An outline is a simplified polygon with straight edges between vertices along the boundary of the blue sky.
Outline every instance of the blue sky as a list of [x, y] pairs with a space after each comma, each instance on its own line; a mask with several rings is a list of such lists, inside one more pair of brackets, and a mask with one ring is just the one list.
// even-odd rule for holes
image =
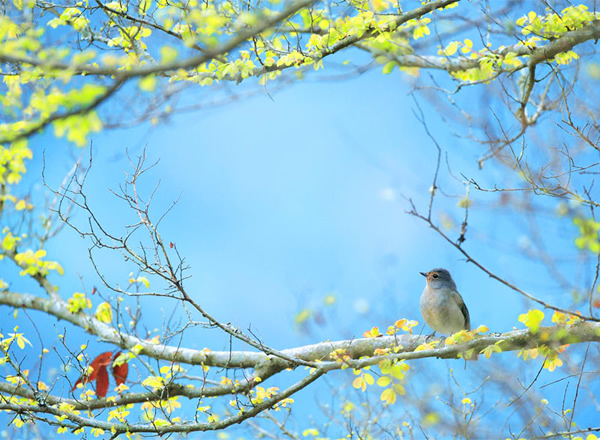
[[[126, 158], [117, 154], [128, 148], [132, 157], [141, 153], [141, 145], [147, 145], [148, 162], [161, 160], [141, 183], [147, 194], [161, 180], [153, 206], [155, 215], [161, 214], [176, 198], [180, 200], [162, 225], [163, 237], [175, 243], [191, 265], [189, 287], [206, 308], [243, 328], [251, 324], [277, 340], [270, 343], [285, 347], [294, 331], [291, 316], [332, 292], [338, 299], [337, 307], [351, 313], [357, 300], [364, 299], [380, 321], [371, 323], [367, 313], [353, 329], [357, 336], [372, 325], [402, 317], [420, 320], [417, 304], [424, 281], [418, 272], [437, 267], [448, 267], [454, 273], [471, 306], [474, 322], [488, 321], [479, 318], [477, 293], [469, 294], [467, 277], [478, 277], [477, 271], [460, 261], [460, 256], [442, 242], [426, 224], [405, 214], [409, 206], [403, 197], [411, 197], [425, 211], [436, 159], [436, 149], [413, 114], [415, 107], [407, 84], [398, 77], [373, 73], [341, 83], [302, 83], [274, 95], [248, 99], [221, 109], [177, 116], [173, 121], [147, 134], [143, 129], [113, 132], [94, 137], [94, 162], [87, 185], [88, 197], [100, 216], [120, 230], [124, 207], [107, 189], [117, 189], [124, 179], [123, 171], [131, 172]], [[64, 261], [68, 279], [80, 272], [92, 276], [88, 262], [77, 255], [73, 261]], [[70, 166], [69, 160], [46, 147], [47, 160], [57, 164], [55, 183]], [[475, 164], [466, 157], [450, 157], [456, 172], [474, 172]], [[447, 203], [440, 198], [457, 220], [462, 213], [455, 199]], [[442, 131], [438, 140], [444, 149], [457, 142]], [[107, 267], [112, 277], [126, 279], [129, 272]], [[433, 126], [443, 128], [433, 113], [427, 116]], [[394, 313], [380, 300], [393, 303], [399, 310]], [[73, 246], [84, 247], [80, 239], [72, 235]], [[283, 321], [263, 320], [262, 315], [276, 316]], [[460, 185], [453, 184], [457, 196], [465, 191]], [[134, 216], [126, 213], [127, 222], [134, 222]], [[66, 150], [61, 144], [51, 148]]]
[[[92, 207], [106, 224], [123, 234], [124, 225], [136, 221], [108, 189], [117, 189], [130, 169], [124, 149], [134, 158], [146, 145], [149, 162], [160, 160], [139, 186], [147, 195], [161, 180], [152, 208], [159, 217], [176, 198], [180, 200], [161, 225], [164, 240], [174, 242], [191, 267], [187, 290], [213, 316], [247, 330], [249, 326], [268, 344], [280, 349], [337, 339], [357, 337], [375, 325], [384, 328], [402, 317], [422, 321], [417, 303], [425, 281], [418, 272], [441, 266], [450, 269], [470, 310], [473, 327], [484, 323], [493, 331], [507, 331], [518, 325], [517, 317], [529, 308], [522, 298], [482, 273], [436, 235], [425, 223], [406, 214], [409, 205], [403, 197], [412, 198], [425, 213], [438, 151], [417, 120], [409, 81], [395, 73], [385, 77], [377, 70], [351, 80], [339, 82], [304, 81], [271, 96], [264, 94], [219, 108], [175, 116], [171, 122], [150, 130], [146, 127], [102, 133], [93, 137], [93, 166], [85, 189]], [[475, 204], [470, 214], [467, 249], [500, 275], [523, 282], [527, 288], [543, 285], [547, 276], [513, 251], [523, 237], [510, 215], [500, 216], [476, 204], [487, 199], [471, 190]], [[433, 106], [422, 102], [429, 128], [449, 158], [453, 174], [472, 177], [485, 185], [502, 184], [501, 168], [487, 167], [481, 172], [476, 165], [481, 151], [452, 136]], [[48, 246], [50, 256], [59, 260], [66, 270], [60, 282], [63, 297], [82, 290], [81, 279], [89, 292], [94, 285], [103, 290], [86, 255], [89, 244], [67, 229]], [[71, 166], [75, 150], [47, 134], [33, 141], [35, 155], [26, 181], [39, 191], [42, 149], [46, 156], [46, 171], [49, 184], [56, 186]], [[456, 205], [466, 188], [450, 177], [445, 166], [441, 166], [440, 183], [453, 198], [436, 197], [434, 220], [438, 221], [442, 211], [459, 223], [464, 211]], [[131, 269], [117, 255], [98, 254], [100, 268], [111, 281], [126, 284]], [[325, 323], [306, 334], [294, 324], [294, 316], [304, 308], [323, 310]], [[187, 342], [197, 348], [227, 349], [229, 341], [213, 332], [196, 332]], [[154, 302], [143, 308], [145, 325], [160, 328], [172, 305], [161, 308]], [[337, 302], [329, 308], [322, 305], [323, 297], [333, 293]], [[307, 390], [302, 404], [311, 404], [313, 391]], [[502, 362], [517, 363], [514, 354], [505, 354]], [[90, 338], [73, 332], [73, 340], [82, 342]], [[429, 364], [444, 373], [448, 363]], [[85, 221], [85, 215], [78, 213], [75, 221]], [[100, 342], [98, 352], [110, 349]]]

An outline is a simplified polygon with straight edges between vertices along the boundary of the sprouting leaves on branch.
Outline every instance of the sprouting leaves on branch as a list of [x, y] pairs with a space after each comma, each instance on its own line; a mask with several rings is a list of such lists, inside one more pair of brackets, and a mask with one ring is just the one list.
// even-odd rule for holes
[[[35, 424], [82, 436], [170, 435], [222, 430], [242, 423], [269, 437], [255, 421], [269, 421], [287, 438], [301, 438], [287, 430], [285, 422], [296, 406], [297, 393], [339, 369], [340, 414], [351, 438], [375, 438], [368, 432], [353, 432], [360, 409], [365, 427], [380, 423], [376, 411], [412, 404], [419, 410], [421, 428], [446, 423], [438, 412], [415, 400], [414, 379], [424, 371], [418, 362], [463, 359], [481, 369], [497, 359], [538, 363], [539, 372], [572, 374], [582, 380], [588, 350], [578, 372], [571, 367], [568, 346], [600, 343], [598, 281], [600, 261], [574, 303], [587, 306], [573, 311], [542, 291], [537, 297], [483, 264], [470, 250], [470, 212], [481, 208], [469, 185], [482, 193], [503, 193], [502, 205], [515, 193], [562, 199], [573, 248], [584, 259], [600, 255], [599, 229], [593, 180], [576, 187], [573, 181], [597, 174], [598, 128], [596, 107], [570, 107], [589, 97], [571, 96], [582, 67], [600, 36], [600, 13], [581, 3], [555, 8], [543, 1], [536, 11], [460, 0], [323, 2], [314, 0], [249, 2], [154, 0], [62, 3], [18, 0], [5, 4], [0, 26], [0, 302], [18, 314], [42, 313], [56, 322], [53, 352], [63, 362], [51, 385], [42, 381], [50, 351], [45, 330], [34, 336], [15, 327], [0, 334], [1, 361], [0, 408], [18, 430]], [[417, 111], [417, 115], [439, 152], [425, 215], [409, 200], [411, 212], [465, 260], [535, 308], [513, 317], [526, 328], [494, 333], [485, 325], [442, 338], [426, 337], [413, 317], [365, 323], [363, 337], [277, 348], [252, 328], [242, 329], [225, 317], [216, 317], [189, 287], [190, 268], [175, 242], [177, 234], [159, 228], [163, 217], [153, 217], [151, 199], [137, 185], [148, 169], [145, 154], [130, 160], [134, 170], [115, 194], [135, 220], [124, 225], [125, 233], [107, 227], [83, 187], [89, 170], [79, 163], [56, 189], [44, 180], [52, 200], [45, 208], [33, 200], [23, 182], [34, 154], [39, 159], [38, 135], [53, 136], [82, 149], [98, 134], [112, 127], [159, 123], [178, 111], [207, 104], [195, 102], [199, 95], [233, 100], [256, 90], [267, 93], [273, 88], [331, 71], [350, 77], [371, 69], [419, 82], [419, 87], [443, 91], [446, 102], [468, 121], [463, 127], [442, 109], [438, 113], [465, 137], [484, 147], [479, 165], [493, 159], [515, 176], [518, 184], [511, 188], [485, 187], [466, 177], [467, 194], [458, 198], [460, 236], [454, 237], [435, 221], [438, 197], [445, 194], [439, 179], [442, 149]], [[103, 288], [93, 289], [60, 290], [62, 275], [72, 276], [48, 243], [65, 225], [90, 242], [89, 256]], [[577, 143], [540, 149], [550, 158], [538, 168], [531, 162], [525, 135], [548, 116]], [[458, 421], [455, 437], [465, 437], [480, 402], [464, 390], [456, 402], [444, 402]], [[302, 307], [293, 319], [298, 330], [306, 330], [346, 299], [328, 292], [317, 307]], [[456, 98], [464, 88], [490, 90], [496, 84], [503, 99], [490, 99], [489, 108], [460, 109]], [[183, 322], [168, 316], [160, 326], [144, 317], [149, 301], [162, 301], [182, 312]], [[201, 349], [186, 338], [190, 328], [215, 333], [229, 341], [229, 350], [213, 348], [211, 337]], [[122, 274], [106, 274], [94, 258], [98, 251], [110, 252], [124, 261]], [[73, 343], [72, 331], [111, 346], [106, 352]], [[366, 402], [374, 392], [376, 404], [359, 405], [344, 399], [350, 391]], [[413, 438], [411, 423], [395, 423], [396, 435]], [[319, 429], [301, 429], [302, 437], [328, 438]], [[556, 275], [544, 248], [534, 255], [548, 264], [550, 276]], [[565, 410], [557, 415], [562, 426], [576, 427]], [[313, 136], [312, 127], [301, 127], [296, 135]], [[495, 113], [496, 100], [505, 106], [502, 113]], [[574, 149], [587, 160], [575, 161]], [[421, 162], [419, 172], [431, 170]], [[122, 212], [109, 213], [120, 221]], [[537, 212], [533, 202], [524, 208]]]
[[[515, 18], [513, 25], [522, 34], [508, 44], [491, 42], [482, 46], [471, 38], [454, 41], [439, 41], [432, 32], [433, 23], [466, 6], [457, 0], [435, 0], [401, 13], [393, 2], [354, 2], [350, 8], [306, 0], [298, 2], [264, 2], [258, 7], [247, 8], [236, 2], [117, 2], [69, 5], [45, 3], [16, 6], [15, 14], [3, 16], [0, 26], [0, 61], [5, 64], [2, 99], [6, 114], [12, 119], [0, 125], [0, 141], [4, 143], [26, 138], [52, 125], [55, 133], [79, 146], [85, 145], [90, 135], [102, 129], [104, 116], [96, 110], [130, 81], [139, 79], [138, 86], [145, 93], [159, 93], [185, 83], [208, 86], [225, 81], [241, 82], [254, 77], [264, 86], [288, 71], [320, 69], [328, 57], [355, 46], [367, 51], [389, 74], [395, 67], [412, 75], [423, 69], [443, 70], [465, 83], [486, 81], [545, 62], [567, 64], [577, 59], [576, 46], [600, 36], [597, 13], [582, 4], [538, 15], [534, 12]], [[66, 35], [85, 44], [73, 45], [66, 42], [57, 47], [46, 43], [55, 35]], [[55, 16], [46, 22], [41, 17], [48, 13]], [[20, 19], [29, 14], [34, 20]]]

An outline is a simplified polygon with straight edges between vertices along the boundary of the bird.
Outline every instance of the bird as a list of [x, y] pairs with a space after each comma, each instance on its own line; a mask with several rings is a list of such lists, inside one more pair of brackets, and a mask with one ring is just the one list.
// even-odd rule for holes
[[470, 317], [468, 309], [462, 297], [459, 293], [455, 283], [449, 271], [442, 268], [436, 268], [426, 272], [420, 272], [426, 279], [426, 286], [421, 296], [420, 303], [421, 312], [425, 321], [431, 329], [444, 335], [451, 335], [462, 330], [470, 330]]

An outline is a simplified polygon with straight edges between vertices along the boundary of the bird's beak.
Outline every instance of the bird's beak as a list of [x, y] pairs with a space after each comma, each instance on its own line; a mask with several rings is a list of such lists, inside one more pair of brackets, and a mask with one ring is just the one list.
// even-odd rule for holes
[[420, 272], [420, 274], [424, 276], [425, 277], [427, 277], [427, 273]]

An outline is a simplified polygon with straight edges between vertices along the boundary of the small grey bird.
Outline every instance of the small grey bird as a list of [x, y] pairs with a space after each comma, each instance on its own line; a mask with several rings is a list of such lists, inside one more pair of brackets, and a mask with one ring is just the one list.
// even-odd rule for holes
[[456, 285], [451, 276], [448, 270], [441, 268], [436, 268], [426, 273], [421, 272], [421, 275], [426, 276], [426, 286], [422, 294], [420, 301], [421, 312], [425, 321], [435, 332], [450, 335], [462, 330], [470, 330], [470, 318], [468, 310], [463, 299], [457, 290]]

